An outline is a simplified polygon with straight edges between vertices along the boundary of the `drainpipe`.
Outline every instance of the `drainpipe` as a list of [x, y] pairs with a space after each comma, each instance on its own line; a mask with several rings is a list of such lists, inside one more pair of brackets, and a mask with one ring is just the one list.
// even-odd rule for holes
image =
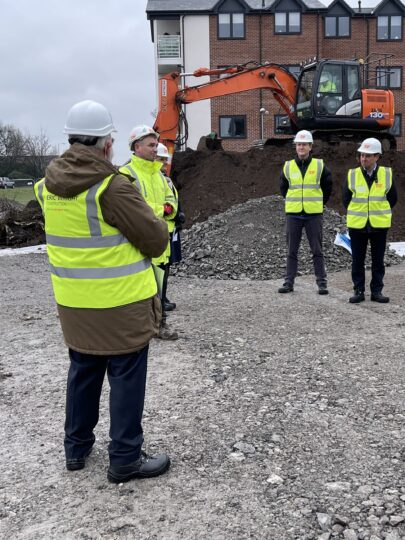
[[[182, 63], [183, 69], [186, 73], [185, 51], [184, 40], [184, 20], [185, 16], [183, 14], [181, 17], [181, 33]], [[185, 82], [185, 77], [181, 77], [181, 87], [183, 90]], [[186, 104], [183, 104], [182, 106], [185, 118], [186, 118]], [[181, 148], [181, 150], [185, 150], [185, 146], [184, 148]]]
[[316, 57], [318, 61], [319, 59], [319, 52], [320, 42], [320, 38], [319, 33], [320, 35], [319, 28], [319, 23], [320, 15], [318, 10], [317, 13], [317, 22], [316, 41]]
[[[263, 10], [265, 7], [265, 0], [262, 0], [262, 4], [261, 9], [259, 16], [259, 63], [262, 64], [263, 60], [263, 50], [262, 52], [263, 44], [262, 32], [263, 24]], [[259, 109], [260, 111], [264, 108], [263, 105], [263, 89], [259, 89]], [[261, 139], [263, 135], [263, 115], [260, 113], [261, 127]]]

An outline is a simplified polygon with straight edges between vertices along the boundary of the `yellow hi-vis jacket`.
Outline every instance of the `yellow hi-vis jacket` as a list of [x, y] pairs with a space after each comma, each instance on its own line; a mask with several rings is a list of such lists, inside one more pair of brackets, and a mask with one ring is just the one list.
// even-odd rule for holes
[[347, 210], [347, 228], [360, 229], [364, 228], [369, 220], [372, 227], [377, 228], [391, 228], [392, 211], [386, 195], [392, 186], [392, 168], [379, 166], [377, 172], [377, 179], [372, 184], [370, 189], [360, 167], [348, 171], [348, 185], [349, 189], [352, 193], [352, 198]]
[[[171, 190], [176, 201], [176, 207], [178, 207], [178, 194], [177, 190], [172, 181], [171, 178], [165, 175], [165, 178], [167, 182], [169, 187]], [[168, 230], [169, 228], [169, 233], [173, 232], [175, 228], [175, 216], [172, 218], [167, 220]]]
[[287, 161], [284, 165], [283, 171], [285, 176], [289, 183], [289, 188], [286, 195], [285, 204], [285, 213], [300, 213], [303, 211], [308, 214], [319, 214], [323, 213], [323, 193], [320, 185], [320, 181], [324, 165], [323, 160], [312, 158], [306, 171], [304, 178], [295, 160]]
[[[152, 209], [155, 215], [160, 218], [164, 218], [167, 222], [174, 218], [177, 212], [177, 201], [168, 185], [164, 176], [161, 172], [162, 163], [145, 160], [133, 154], [130, 161], [118, 170], [127, 176], [130, 176], [147, 203]], [[170, 241], [165, 251], [160, 257], [152, 259], [153, 264], [158, 265], [167, 263], [170, 256]], [[170, 204], [173, 208], [173, 212], [169, 215], [164, 215], [164, 204]]]
[[104, 221], [100, 204], [100, 198], [114, 176], [111, 175], [74, 197], [66, 198], [55, 195], [47, 190], [44, 178], [35, 184], [35, 193], [44, 213], [47, 249], [51, 270], [51, 279], [56, 300], [59, 305], [74, 308], [111, 308], [125, 305], [152, 297], [158, 292], [150, 259], [143, 254], [116, 228], [109, 225]]

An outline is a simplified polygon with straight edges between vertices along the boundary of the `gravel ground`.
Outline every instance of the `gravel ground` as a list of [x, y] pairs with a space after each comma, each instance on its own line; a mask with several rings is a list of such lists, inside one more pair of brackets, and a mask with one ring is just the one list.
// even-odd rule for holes
[[115, 486], [106, 481], [108, 430], [108, 387], [104, 388], [95, 448], [83, 472], [66, 472], [62, 445], [66, 372], [68, 364], [55, 309], [45, 255], [34, 254], [0, 257], [1, 288], [0, 399], [1, 408], [0, 441], [0, 537], [10, 539], [259, 539], [282, 540], [338, 539], [397, 540], [405, 537], [404, 434], [404, 366], [405, 263], [388, 268], [385, 292], [391, 296], [391, 304], [381, 305], [367, 301], [354, 307], [346, 302], [352, 288], [347, 270], [329, 275], [330, 296], [317, 296], [312, 276], [301, 276], [292, 295], [277, 295], [278, 281], [172, 278], [168, 296], [179, 305], [169, 320], [182, 334], [178, 342], [152, 342], [144, 424], [147, 451], [169, 450], [174, 465], [166, 476]]

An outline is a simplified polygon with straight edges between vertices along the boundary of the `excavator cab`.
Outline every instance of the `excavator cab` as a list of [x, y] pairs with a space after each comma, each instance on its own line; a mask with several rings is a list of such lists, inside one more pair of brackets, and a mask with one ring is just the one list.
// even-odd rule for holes
[[378, 89], [373, 90], [362, 88], [360, 65], [359, 61], [322, 60], [303, 67], [298, 80], [295, 110], [298, 129], [323, 130], [370, 130], [377, 131], [389, 128], [393, 121], [393, 97], [390, 91]]
[[358, 124], [362, 111], [360, 66], [358, 62], [321, 61], [304, 67], [301, 71], [297, 87], [296, 108], [296, 113], [299, 129], [320, 129], [324, 128], [331, 129], [342, 127], [354, 127]]

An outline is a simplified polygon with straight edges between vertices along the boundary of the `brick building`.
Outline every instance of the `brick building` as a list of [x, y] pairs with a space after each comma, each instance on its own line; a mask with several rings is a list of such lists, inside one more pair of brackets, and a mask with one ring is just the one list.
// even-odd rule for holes
[[[403, 89], [403, 67], [405, 63], [405, 49], [403, 40], [405, 7], [399, 0], [383, 0], [373, 8], [363, 8], [360, 0], [356, 8], [351, 7], [343, 0], [334, 0], [328, 7], [316, 0], [148, 0], [146, 12], [151, 24], [151, 33], [155, 48], [156, 79], [172, 70], [189, 73], [202, 66], [213, 68], [242, 64], [253, 61], [258, 63], [269, 62], [283, 65], [293, 73], [299, 72], [301, 62], [309, 58], [348, 59], [363, 59], [366, 63], [363, 84], [371, 87], [392, 89], [395, 101], [395, 124], [391, 131], [397, 138], [397, 148], [405, 150], [404, 116], [405, 110], [405, 97]], [[245, 151], [256, 140], [276, 136], [279, 120], [285, 114], [267, 90], [253, 90], [183, 106], [188, 122], [189, 137], [187, 146], [195, 148], [201, 136], [215, 130], [222, 137], [224, 149]], [[209, 79], [184, 76], [184, 84], [191, 86], [203, 83]]]

